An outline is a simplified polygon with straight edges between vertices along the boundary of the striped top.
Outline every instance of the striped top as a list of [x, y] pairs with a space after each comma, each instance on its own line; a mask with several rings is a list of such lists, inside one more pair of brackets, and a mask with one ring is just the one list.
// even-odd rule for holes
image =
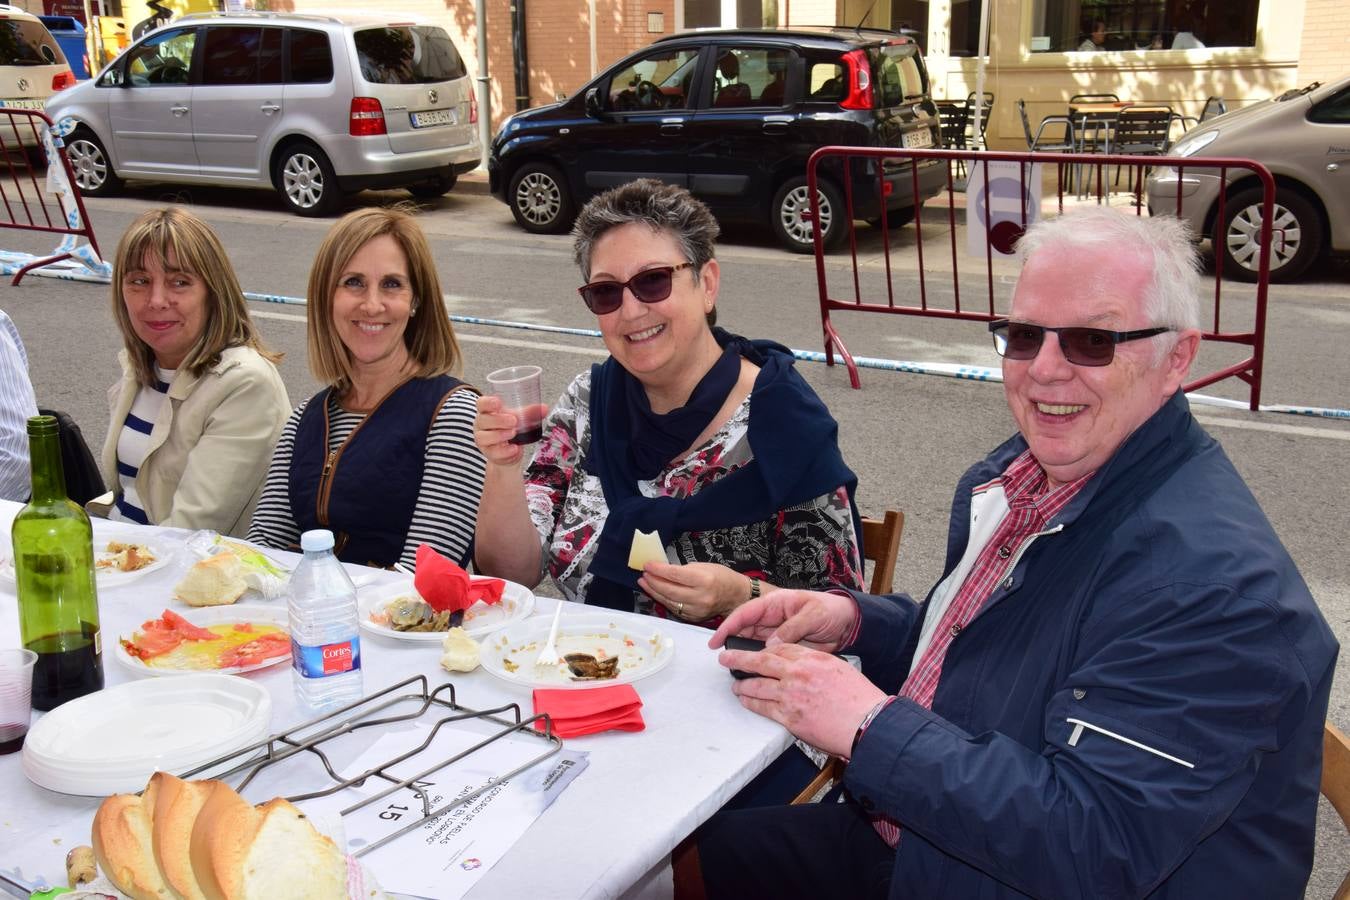
[[0, 498], [20, 502], [26, 501], [30, 495], [29, 444], [27, 433], [27, 418], [38, 415], [34, 392], [29, 376], [27, 354], [17, 329], [7, 314], [0, 310]]
[[[424, 542], [449, 559], [459, 560], [468, 552], [475, 530], [476, 518], [487, 466], [472, 437], [477, 397], [472, 391], [455, 391], [441, 408], [427, 436], [422, 485], [399, 561], [414, 568], [416, 548]], [[248, 533], [249, 541], [281, 549], [293, 549], [299, 545], [300, 530], [291, 511], [288, 481], [298, 422], [309, 400], [305, 400], [290, 415], [274, 451], [267, 478]], [[329, 451], [336, 449], [364, 419], [366, 414], [347, 411], [329, 399]]]
[[140, 387], [124, 421], [118, 440], [116, 465], [118, 484], [117, 498], [109, 514], [110, 519], [151, 525], [136, 487], [136, 479], [140, 468], [145, 459], [151, 433], [167, 399], [167, 394], [176, 371], [155, 366], [155, 384]]

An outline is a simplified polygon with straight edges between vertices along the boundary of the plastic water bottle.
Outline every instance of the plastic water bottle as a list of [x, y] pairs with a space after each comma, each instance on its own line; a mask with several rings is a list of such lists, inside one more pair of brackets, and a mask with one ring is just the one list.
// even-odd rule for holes
[[297, 700], [316, 713], [355, 702], [363, 696], [356, 590], [345, 569], [333, 553], [334, 537], [329, 530], [313, 530], [302, 533], [301, 544], [304, 556], [289, 580], [288, 588], [293, 677]]

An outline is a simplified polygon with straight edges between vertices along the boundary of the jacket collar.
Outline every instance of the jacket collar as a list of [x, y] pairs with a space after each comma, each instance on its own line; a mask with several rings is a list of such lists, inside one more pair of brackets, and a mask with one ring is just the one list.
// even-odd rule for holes
[[[187, 369], [179, 369], [167, 394], [168, 398], [174, 400], [183, 400], [190, 394], [192, 389], [200, 378]], [[229, 347], [220, 352], [218, 361], [207, 368], [203, 375], [220, 375], [241, 364], [241, 352], [247, 348], [237, 347]], [[125, 348], [119, 351], [118, 357], [125, 379], [135, 382], [137, 377], [128, 352]]]

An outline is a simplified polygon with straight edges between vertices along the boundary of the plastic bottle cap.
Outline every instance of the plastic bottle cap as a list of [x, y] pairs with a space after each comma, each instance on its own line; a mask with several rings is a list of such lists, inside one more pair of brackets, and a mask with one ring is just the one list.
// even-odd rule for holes
[[334, 549], [334, 537], [331, 531], [324, 529], [317, 529], [304, 532], [301, 537], [301, 547], [304, 552], [319, 552]]

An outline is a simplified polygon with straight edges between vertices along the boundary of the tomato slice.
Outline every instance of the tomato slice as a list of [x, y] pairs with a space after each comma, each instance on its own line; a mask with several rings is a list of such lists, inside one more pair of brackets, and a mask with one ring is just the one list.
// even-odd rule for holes
[[194, 625], [177, 613], [166, 609], [162, 616], [162, 621], [174, 631], [182, 635], [185, 639], [198, 641], [215, 640], [219, 636], [208, 630]]
[[218, 662], [219, 668], [231, 668], [253, 666], [268, 660], [290, 655], [290, 639], [288, 634], [278, 631], [263, 634], [253, 640], [222, 652]]

